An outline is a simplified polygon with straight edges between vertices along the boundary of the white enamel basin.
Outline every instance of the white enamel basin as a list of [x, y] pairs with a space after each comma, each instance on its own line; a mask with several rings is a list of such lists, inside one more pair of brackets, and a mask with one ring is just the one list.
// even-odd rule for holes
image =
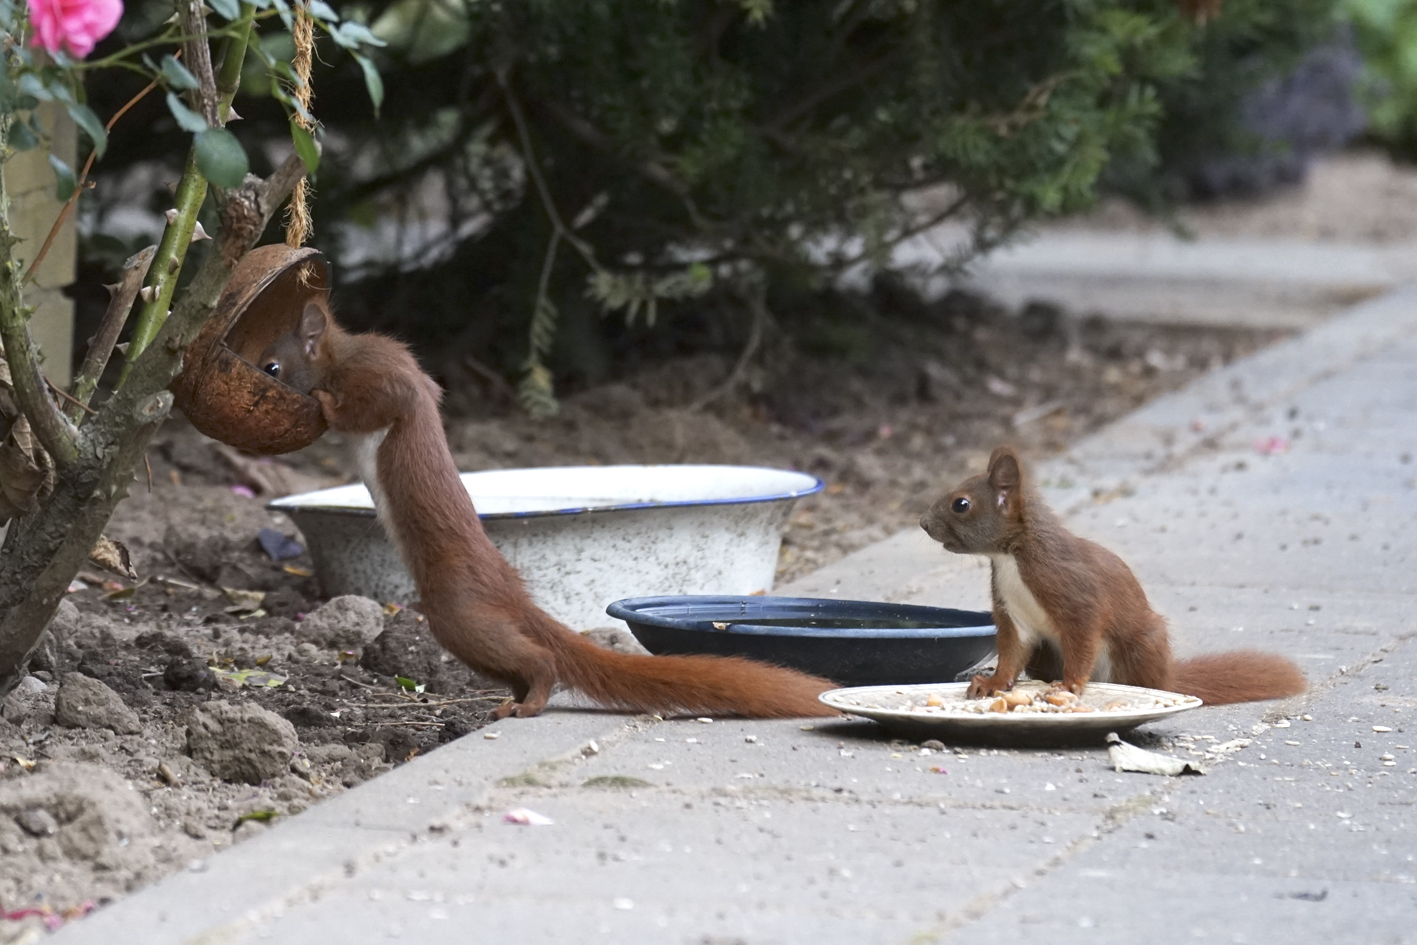
[[[766, 468], [712, 465], [628, 465], [492, 470], [461, 475], [491, 540], [523, 576], [538, 604], [577, 630], [610, 624], [604, 607], [621, 598], [677, 594], [753, 594], [771, 590], [783, 528], [795, 499], [820, 491], [823, 483], [808, 474]], [[269, 507], [289, 515], [303, 533], [326, 595], [357, 594], [385, 602], [410, 603], [418, 594], [374, 515], [366, 487], [356, 484], [273, 500]]]

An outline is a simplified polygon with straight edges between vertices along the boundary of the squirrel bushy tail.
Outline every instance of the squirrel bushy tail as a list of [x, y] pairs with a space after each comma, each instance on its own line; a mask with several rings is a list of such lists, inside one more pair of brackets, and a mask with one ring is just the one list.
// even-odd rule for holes
[[1210, 706], [1282, 698], [1302, 693], [1306, 688], [1306, 682], [1301, 670], [1291, 661], [1276, 654], [1250, 650], [1210, 654], [1178, 661], [1173, 665], [1171, 687], [1175, 691], [1198, 697]]
[[733, 715], [758, 718], [820, 717], [840, 714], [819, 702], [817, 695], [836, 686], [826, 679], [739, 657], [699, 656], [648, 656], [619, 653], [601, 647], [537, 610], [535, 635], [555, 653], [558, 679], [606, 708], [632, 711], [708, 715]]

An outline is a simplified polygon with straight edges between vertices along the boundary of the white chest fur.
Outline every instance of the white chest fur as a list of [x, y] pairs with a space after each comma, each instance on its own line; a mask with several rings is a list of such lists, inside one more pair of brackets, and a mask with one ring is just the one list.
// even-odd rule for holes
[[[1024, 581], [1014, 555], [989, 555], [992, 562], [994, 587], [1003, 606], [1016, 628], [1025, 651], [1030, 651], [1040, 642], [1047, 640], [1063, 650], [1056, 625]], [[1105, 645], [1098, 655], [1090, 679], [1102, 682], [1110, 680], [1110, 660]]]
[[1029, 648], [1043, 637], [1057, 642], [1058, 636], [1051, 619], [1023, 580], [1015, 557], [1011, 555], [989, 555], [993, 565], [994, 585], [999, 598], [1014, 624], [1025, 647]]
[[377, 456], [379, 448], [382, 444], [388, 432], [388, 428], [370, 434], [349, 435], [353, 451], [354, 463], [374, 502], [377, 516], [387, 529], [389, 525], [386, 519], [386, 497], [378, 478]]

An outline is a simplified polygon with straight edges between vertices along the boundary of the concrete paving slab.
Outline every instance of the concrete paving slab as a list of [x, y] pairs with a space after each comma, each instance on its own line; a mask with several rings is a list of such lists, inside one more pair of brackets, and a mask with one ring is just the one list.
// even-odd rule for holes
[[[973, 267], [964, 283], [1014, 307], [1045, 298], [1078, 312], [1099, 312], [1118, 319], [1169, 323], [1309, 327], [1353, 303], [1417, 279], [1417, 254], [1410, 244], [1371, 245], [1353, 243], [1212, 238], [1186, 240], [1167, 233], [1105, 233], [1060, 230], [996, 251]], [[940, 242], [922, 239], [901, 252], [918, 265], [940, 255]]]
[[268, 916], [318, 898], [370, 864], [403, 855], [439, 831], [451, 829], [498, 779], [519, 773], [532, 758], [554, 765], [594, 738], [612, 745], [626, 719], [602, 713], [562, 712], [554, 726], [528, 727], [514, 746], [475, 736], [457, 741], [411, 764], [401, 767], [219, 855], [189, 864], [189, 868], [63, 932], [93, 942], [222, 942], [258, 926]]
[[[1402, 423], [1417, 394], [1417, 292], [1379, 300], [1157, 402], [1037, 470], [1072, 524], [1130, 559], [1185, 653], [1258, 645], [1289, 653], [1310, 673], [1311, 693], [1278, 703], [1203, 708], [1138, 731], [1137, 742], [1183, 757], [1214, 757], [1208, 776], [1172, 779], [1113, 772], [1102, 749], [923, 751], [860, 721], [666, 721], [575, 710], [562, 700], [541, 719], [500, 722], [495, 741], [474, 734], [369, 783], [58, 932], [61, 943], [485, 941], [678, 943], [925, 942], [1008, 936], [1061, 941], [1417, 942], [1413, 826], [1417, 765], [1417, 593], [1409, 566], [1417, 550], [1417, 471], [1400, 457], [1417, 451], [1417, 423]], [[944, 554], [912, 530], [780, 591], [986, 606], [988, 571], [971, 559]], [[510, 826], [501, 814], [522, 805], [553, 817], [551, 827]], [[1261, 457], [1252, 442], [1262, 432], [1292, 439], [1289, 453]]]
[[1155, 936], [1157, 928], [1174, 930], [1172, 940], [1235, 942], [1410, 942], [1417, 939], [1417, 697], [1417, 644], [1410, 633], [1306, 700], [1304, 716], [1279, 727], [1264, 726], [1239, 760], [1202, 779], [1177, 779], [1152, 810], [1077, 857], [1066, 869], [1054, 870], [976, 922], [934, 931], [918, 940], [963, 941], [987, 934], [1004, 937], [1025, 934], [1059, 942], [1134, 942]]

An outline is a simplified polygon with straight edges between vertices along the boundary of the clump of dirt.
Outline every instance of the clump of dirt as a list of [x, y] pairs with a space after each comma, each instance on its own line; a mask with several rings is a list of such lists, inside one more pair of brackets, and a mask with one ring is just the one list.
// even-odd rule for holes
[[[68, 908], [114, 896], [258, 832], [265, 826], [486, 723], [490, 711], [505, 695], [439, 650], [418, 614], [379, 602], [344, 598], [324, 603], [302, 537], [288, 518], [263, 506], [273, 494], [346, 482], [338, 436], [279, 461], [247, 457], [214, 443], [177, 419], [165, 425], [106, 533], [129, 547], [139, 582], [81, 573], [20, 685], [0, 705], [0, 908]], [[1038, 303], [1013, 312], [959, 292], [928, 304], [881, 284], [849, 320], [810, 309], [785, 312], [753, 363], [736, 372], [734, 354], [690, 354], [665, 359], [566, 398], [556, 419], [533, 423], [492, 386], [460, 383], [449, 398], [462, 409], [447, 422], [450, 441], [462, 469], [569, 464], [694, 462], [754, 464], [802, 469], [826, 480], [825, 492], [799, 503], [786, 531], [778, 579], [792, 579], [912, 523], [937, 492], [982, 464], [992, 446], [1008, 440], [1033, 457], [1046, 455], [1156, 396], [1275, 339], [1279, 332], [1126, 325], [1083, 318]]]
[[199, 850], [189, 837], [162, 835], [142, 798], [111, 768], [103, 764], [47, 762], [32, 774], [0, 780], [0, 899], [8, 905], [41, 900], [65, 905], [117, 896], [177, 867]]

